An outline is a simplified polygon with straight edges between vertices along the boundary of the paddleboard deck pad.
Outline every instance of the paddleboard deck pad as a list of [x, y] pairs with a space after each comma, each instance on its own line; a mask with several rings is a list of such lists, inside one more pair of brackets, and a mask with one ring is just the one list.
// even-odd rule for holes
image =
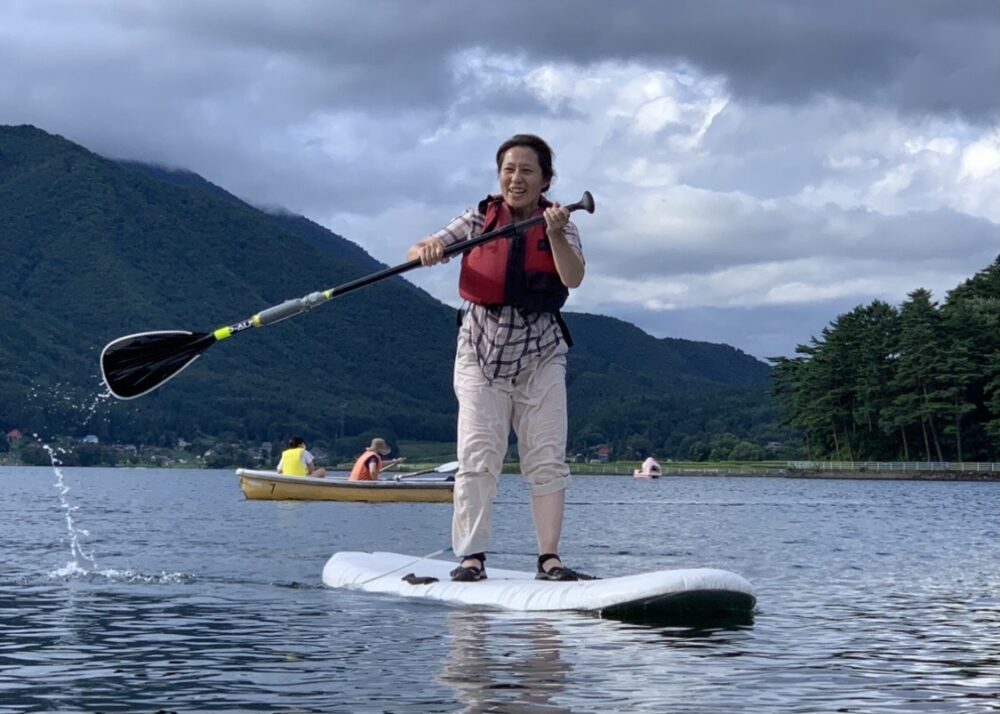
[[385, 552], [337, 552], [327, 562], [323, 571], [323, 582], [330, 587], [441, 601], [468, 606], [526, 612], [578, 611], [619, 619], [671, 621], [699, 621], [719, 619], [746, 620], [751, 614], [757, 600], [751, 583], [737, 573], [713, 568], [677, 569], [583, 581], [563, 582], [536, 580], [534, 573], [486, 567], [487, 579], [475, 582], [451, 582], [449, 574], [456, 562]]

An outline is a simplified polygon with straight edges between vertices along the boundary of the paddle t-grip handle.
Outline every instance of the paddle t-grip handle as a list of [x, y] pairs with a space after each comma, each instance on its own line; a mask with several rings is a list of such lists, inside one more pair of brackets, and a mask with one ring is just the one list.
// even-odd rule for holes
[[564, 206], [571, 212], [582, 209], [588, 213], [593, 214], [595, 210], [595, 202], [592, 195], [589, 191], [584, 191], [584, 192], [580, 200], [575, 203]]

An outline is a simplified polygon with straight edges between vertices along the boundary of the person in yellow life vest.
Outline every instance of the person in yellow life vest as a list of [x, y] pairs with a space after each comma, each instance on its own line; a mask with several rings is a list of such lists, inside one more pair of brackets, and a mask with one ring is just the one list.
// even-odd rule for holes
[[293, 436], [289, 440], [287, 449], [282, 452], [281, 458], [277, 466], [277, 473], [289, 476], [308, 476], [322, 478], [326, 477], [326, 470], [320, 467], [316, 467], [314, 463], [314, 457], [308, 450], [303, 437], [299, 436]]
[[385, 469], [402, 462], [406, 459], [402, 457], [383, 463], [382, 457], [389, 453], [390, 449], [383, 438], [374, 438], [368, 448], [358, 458], [352, 469], [349, 480], [354, 481], [371, 481], [378, 480], [379, 474]]

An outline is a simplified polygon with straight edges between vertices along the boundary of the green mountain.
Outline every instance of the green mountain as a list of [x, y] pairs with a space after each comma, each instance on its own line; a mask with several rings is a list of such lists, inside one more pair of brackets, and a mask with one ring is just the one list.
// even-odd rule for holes
[[[309, 314], [220, 343], [163, 388], [129, 403], [103, 398], [97, 362], [103, 345], [120, 335], [159, 329], [209, 330], [238, 321], [286, 299], [353, 280], [385, 267], [355, 244], [300, 216], [261, 211], [192, 173], [105, 159], [70, 141], [30, 126], [0, 127], [0, 309], [7, 318], [0, 345], [0, 428], [72, 435], [94, 433], [106, 440], [164, 444], [201, 435], [244, 440], [278, 440], [295, 431], [326, 440], [358, 441], [375, 431], [394, 439], [451, 441], [454, 437], [455, 403], [450, 384], [455, 334], [454, 311], [398, 276], [339, 298]], [[654, 338], [625, 322], [597, 315], [569, 314], [566, 318], [577, 342], [570, 359], [571, 442], [583, 449], [596, 439], [617, 443], [644, 433], [658, 447], [722, 430], [757, 441], [773, 437], [775, 419], [765, 392], [771, 368], [730, 346]]]

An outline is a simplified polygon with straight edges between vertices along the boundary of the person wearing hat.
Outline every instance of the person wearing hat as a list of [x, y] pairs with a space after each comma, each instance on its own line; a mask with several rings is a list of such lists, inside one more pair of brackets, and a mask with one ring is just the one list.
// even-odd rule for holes
[[388, 454], [390, 450], [384, 439], [376, 437], [356, 461], [350, 475], [349, 480], [354, 481], [371, 481], [378, 480], [379, 474], [383, 469], [402, 462], [405, 458], [398, 458], [383, 464], [382, 457]]
[[287, 449], [283, 451], [276, 469], [279, 474], [290, 476], [307, 476], [323, 478], [327, 475], [325, 469], [314, 466], [314, 457], [308, 450], [303, 437], [299, 436], [293, 436], [289, 440]]

